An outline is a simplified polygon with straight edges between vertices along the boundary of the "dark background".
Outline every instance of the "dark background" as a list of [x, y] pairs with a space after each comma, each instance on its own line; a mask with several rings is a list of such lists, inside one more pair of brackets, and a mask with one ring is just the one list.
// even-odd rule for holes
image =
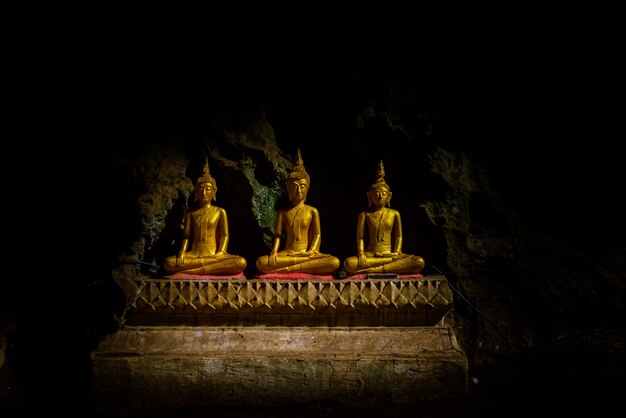
[[[405, 251], [426, 257], [426, 274], [446, 270], [453, 285], [472, 294], [474, 303], [502, 295], [483, 293], [473, 279], [500, 290], [491, 277], [461, 279], [461, 273], [448, 264], [449, 239], [440, 225], [434, 227], [419, 208], [421, 202], [446, 199], [448, 187], [429, 169], [429, 155], [438, 148], [469, 156], [488, 170], [492, 191], [521, 229], [573, 255], [566, 266], [575, 270], [576, 262], [591, 266], [611, 255], [611, 274], [591, 273], [594, 292], [575, 314], [553, 291], [543, 302], [566, 313], [534, 335], [513, 335], [514, 321], [507, 330], [510, 345], [524, 341], [524, 350], [502, 350], [488, 361], [476, 354], [477, 333], [491, 333], [491, 342], [500, 338], [489, 322], [498, 322], [497, 309], [483, 320], [459, 297], [455, 304], [462, 321], [467, 320], [468, 351], [475, 356], [471, 371], [487, 383], [471, 390], [475, 397], [452, 406], [430, 406], [431, 415], [494, 414], [521, 415], [532, 409], [520, 400], [525, 397], [550, 401], [550, 410], [577, 410], [563, 405], [575, 398], [589, 395], [580, 412], [617, 411], [617, 389], [623, 376], [623, 316], [625, 220], [623, 143], [626, 138], [626, 100], [622, 41], [600, 33], [593, 37], [543, 37], [539, 39], [459, 38], [453, 41], [412, 39], [402, 42], [347, 40], [279, 46], [260, 40], [227, 46], [216, 41], [198, 47], [171, 41], [150, 42], [140, 37], [119, 43], [102, 38], [83, 43], [74, 38], [41, 56], [47, 67], [33, 90], [43, 97], [43, 111], [53, 119], [54, 133], [25, 144], [26, 214], [28, 229], [21, 251], [25, 256], [3, 290], [2, 311], [7, 338], [7, 362], [2, 369], [2, 399], [15, 416], [39, 416], [41, 402], [52, 410], [85, 409], [88, 404], [88, 352], [116, 326], [112, 316], [124, 306], [123, 293], [110, 277], [120, 255], [135, 238], [139, 221], [134, 201], [142, 192], [141, 184], [119, 183], [118, 167], [132, 167], [132, 158], [155, 146], [174, 142], [192, 144], [212, 139], [221, 128], [240, 130], [262, 111], [274, 130], [278, 146], [289, 157], [300, 147], [312, 183], [308, 200], [322, 211], [324, 234], [322, 249], [343, 259], [352, 254], [353, 223], [337, 219], [356, 219], [378, 161], [383, 159], [394, 196], [391, 204], [405, 214]], [[535, 294], [524, 301], [500, 307], [507, 321], [531, 312], [532, 320], [540, 323], [543, 319]], [[228, 194], [227, 170], [216, 165], [211, 169], [218, 182], [220, 199], [232, 211], [239, 197]], [[514, 258], [511, 264], [559, 270], [563, 264], [549, 253], [529, 259]], [[252, 260], [264, 248], [258, 233], [244, 244], [232, 240], [231, 251]], [[484, 202], [476, 201], [472, 215], [476, 222], [498, 230], [502, 226]], [[515, 295], [529, 270], [520, 269], [515, 279], [502, 286]], [[375, 113], [359, 127], [356, 122], [370, 105]], [[232, 236], [243, 237], [250, 231], [233, 225]], [[467, 267], [499, 269], [498, 260], [486, 265]], [[604, 405], [593, 410], [594, 398]], [[571, 323], [585, 323], [574, 332]], [[33, 115], [28, 126], [39, 124]], [[198, 177], [190, 165], [189, 177]], [[559, 333], [567, 337], [554, 344]]]

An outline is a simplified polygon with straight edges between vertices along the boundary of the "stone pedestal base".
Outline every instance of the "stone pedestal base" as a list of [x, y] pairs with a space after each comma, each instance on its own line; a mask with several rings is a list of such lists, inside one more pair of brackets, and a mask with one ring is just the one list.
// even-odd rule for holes
[[457, 344], [454, 334], [444, 319], [435, 326], [389, 327], [301, 327], [127, 326], [104, 340], [92, 355], [94, 397], [98, 410], [136, 410], [203, 407], [208, 406], [264, 406], [294, 405], [320, 401], [330, 401], [355, 406], [402, 404], [462, 394], [467, 390], [467, 359]]

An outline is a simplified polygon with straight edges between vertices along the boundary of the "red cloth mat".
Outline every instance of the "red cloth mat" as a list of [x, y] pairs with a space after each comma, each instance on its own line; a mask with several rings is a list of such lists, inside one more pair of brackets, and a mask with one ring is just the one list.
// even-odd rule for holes
[[199, 275], [185, 274], [182, 273], [178, 274], [163, 276], [167, 279], [178, 280], [182, 279], [189, 280], [209, 280], [230, 279], [241, 279], [245, 280], [246, 276], [242, 273], [235, 275]]
[[292, 273], [271, 273], [261, 274], [254, 277], [255, 279], [266, 280], [334, 280], [334, 277], [331, 275], [319, 275], [304, 273], [299, 273], [296, 272]]
[[408, 274], [406, 275], [390, 273], [366, 273], [362, 274], [347, 275], [346, 280], [366, 280], [389, 279], [406, 280], [423, 278], [423, 275], [419, 274]]

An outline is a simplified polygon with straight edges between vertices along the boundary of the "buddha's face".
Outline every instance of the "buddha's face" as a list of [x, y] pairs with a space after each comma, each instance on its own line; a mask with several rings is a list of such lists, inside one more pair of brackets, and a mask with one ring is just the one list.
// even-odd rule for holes
[[300, 179], [298, 180], [290, 179], [288, 183], [288, 193], [290, 201], [294, 204], [300, 203], [300, 202], [305, 200], [308, 191], [309, 183], [306, 179]]
[[215, 198], [215, 194], [216, 190], [213, 185], [209, 182], [199, 183], [196, 187], [196, 199], [202, 204], [206, 204], [211, 202]]
[[380, 208], [384, 207], [388, 205], [392, 195], [391, 191], [386, 187], [382, 186], [380, 187], [376, 187], [369, 190], [368, 195], [368, 200], [371, 206], [373, 206], [376, 208]]

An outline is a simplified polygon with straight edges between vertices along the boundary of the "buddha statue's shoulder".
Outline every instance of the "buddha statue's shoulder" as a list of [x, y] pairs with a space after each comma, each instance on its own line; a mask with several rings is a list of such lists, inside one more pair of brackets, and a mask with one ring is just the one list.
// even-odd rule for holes
[[319, 210], [315, 207], [310, 205], [304, 205], [306, 210], [309, 211], [317, 213], [318, 211]]
[[389, 215], [394, 215], [392, 216], [400, 215], [400, 212], [398, 210], [390, 208], [384, 208], [385, 213]]

